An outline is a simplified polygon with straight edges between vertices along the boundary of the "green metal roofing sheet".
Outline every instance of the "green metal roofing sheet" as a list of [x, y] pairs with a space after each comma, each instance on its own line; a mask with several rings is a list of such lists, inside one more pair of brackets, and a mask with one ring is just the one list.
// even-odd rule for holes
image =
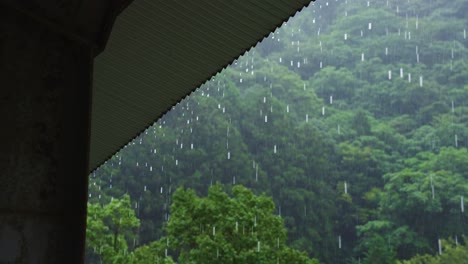
[[151, 125], [173, 106], [279, 26], [286, 20], [312, 1], [308, 0], [171, 0], [136, 0], [117, 18], [105, 51], [97, 57], [95, 61], [93, 95], [90, 158], [89, 171], [94, 170], [144, 130]]

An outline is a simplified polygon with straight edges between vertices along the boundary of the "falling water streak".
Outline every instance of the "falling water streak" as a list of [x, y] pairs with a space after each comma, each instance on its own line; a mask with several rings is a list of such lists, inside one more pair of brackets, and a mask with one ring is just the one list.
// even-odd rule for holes
[[458, 136], [459, 135], [455, 134], [455, 147], [458, 148]]
[[392, 72], [390, 69], [388, 72], [388, 79], [391, 80], [392, 78]]
[[365, 60], [365, 56], [364, 53], [361, 53], [361, 61], [364, 61]]
[[348, 192], [347, 186], [347, 182], [345, 180], [344, 185], [344, 191], [346, 195]]
[[438, 240], [438, 247], [439, 255], [442, 255], [442, 245], [440, 237]]
[[322, 116], [326, 115], [325, 114], [325, 107], [322, 107]]
[[432, 199], [435, 199], [435, 190], [434, 185], [431, 185], [432, 195]]
[[400, 68], [400, 78], [404, 78], [403, 68]]
[[421, 76], [420, 75], [419, 80], [420, 87], [423, 87], [423, 76]]
[[268, 122], [268, 118], [267, 115], [265, 115], [264, 120], [265, 124], [266, 123]]
[[331, 94], [329, 101], [330, 105], [333, 104], [333, 97]]
[[338, 244], [340, 250], [342, 247], [341, 235], [339, 235], [338, 238]]
[[277, 147], [278, 146], [274, 145], [274, 154], [278, 153], [277, 152]]
[[461, 213], [464, 213], [464, 196], [462, 196], [461, 195], [460, 200]]
[[306, 123], [308, 123], [308, 114], [306, 114]]
[[411, 80], [411, 73], [408, 73], [408, 81], [410, 84]]
[[260, 241], [258, 241], [257, 244], [257, 252], [260, 252]]
[[216, 232], [216, 227], [214, 227], [213, 226], [212, 231], [213, 236], [215, 236]]

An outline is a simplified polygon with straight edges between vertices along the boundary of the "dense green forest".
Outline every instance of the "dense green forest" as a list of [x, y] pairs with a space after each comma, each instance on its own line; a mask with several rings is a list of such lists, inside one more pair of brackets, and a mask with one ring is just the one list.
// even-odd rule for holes
[[[468, 255], [465, 236], [468, 232], [468, 222], [463, 199], [468, 196], [468, 15], [468, 0], [319, 0], [305, 9], [180, 103], [108, 161], [90, 175], [86, 258], [89, 263], [244, 263], [389, 263], [461, 263]], [[244, 237], [239, 237], [239, 223], [247, 225]]]

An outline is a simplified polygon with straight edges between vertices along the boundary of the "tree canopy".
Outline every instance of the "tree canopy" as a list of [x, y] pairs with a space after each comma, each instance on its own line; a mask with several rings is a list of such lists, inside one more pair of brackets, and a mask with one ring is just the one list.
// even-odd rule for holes
[[[340, 0], [314, 2], [215, 77], [208, 81], [125, 147], [98, 170], [90, 175], [88, 237], [87, 260], [92, 263], [110, 259], [108, 252], [133, 257], [135, 262], [184, 261], [200, 263], [274, 261], [306, 257], [325, 263], [393, 263], [423, 258], [442, 259], [450, 250], [463, 251], [468, 227], [464, 201], [468, 194], [468, 57], [467, 20], [468, 6], [466, 0], [377, 0], [371, 1]], [[118, 205], [131, 210], [139, 222], [121, 220], [105, 208], [123, 199], [127, 202]], [[447, 249], [439, 257], [439, 241], [456, 239], [459, 243], [442, 242]], [[279, 237], [281, 251], [274, 247]]]

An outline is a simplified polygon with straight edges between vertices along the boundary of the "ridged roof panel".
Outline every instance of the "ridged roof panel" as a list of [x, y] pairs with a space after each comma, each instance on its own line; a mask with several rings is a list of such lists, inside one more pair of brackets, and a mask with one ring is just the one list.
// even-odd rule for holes
[[172, 0], [136, 0], [117, 18], [105, 51], [97, 57], [95, 63], [91, 136], [90, 171], [95, 169], [156, 121], [173, 106], [252, 47], [299, 10], [310, 3], [309, 0]]

